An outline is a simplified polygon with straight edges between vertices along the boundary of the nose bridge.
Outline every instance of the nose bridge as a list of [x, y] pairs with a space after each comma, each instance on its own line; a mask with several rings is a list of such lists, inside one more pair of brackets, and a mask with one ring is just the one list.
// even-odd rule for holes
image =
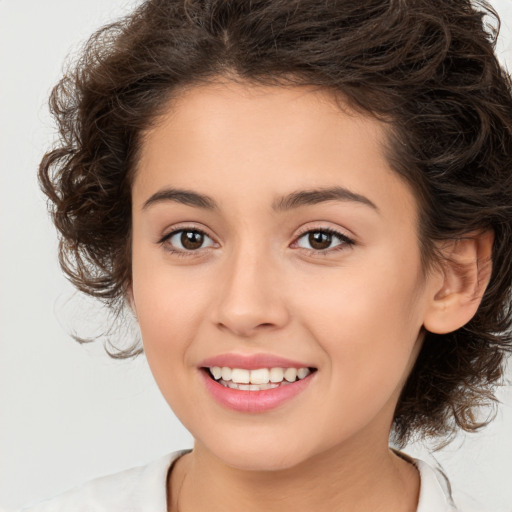
[[233, 249], [231, 253], [224, 263], [224, 274], [221, 286], [216, 314], [216, 323], [240, 336], [249, 336], [261, 328], [282, 327], [288, 319], [287, 309], [279, 282], [279, 275], [278, 262], [269, 247], [261, 239], [252, 241], [247, 240], [238, 247]]

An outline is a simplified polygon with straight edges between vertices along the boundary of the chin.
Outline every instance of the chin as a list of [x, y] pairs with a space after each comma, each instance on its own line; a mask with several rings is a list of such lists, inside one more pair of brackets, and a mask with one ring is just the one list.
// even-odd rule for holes
[[250, 471], [281, 471], [290, 469], [299, 465], [305, 461], [308, 457], [305, 451], [304, 447], [299, 447], [294, 443], [287, 445], [273, 441], [269, 443], [257, 443], [259, 442], [248, 443], [246, 438], [243, 443], [239, 443], [227, 441], [224, 445], [218, 444], [211, 452], [226, 465], [239, 470]]

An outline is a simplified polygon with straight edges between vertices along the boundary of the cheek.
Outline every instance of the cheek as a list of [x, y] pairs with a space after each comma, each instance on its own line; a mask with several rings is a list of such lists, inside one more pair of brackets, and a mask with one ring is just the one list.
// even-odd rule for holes
[[421, 287], [421, 270], [410, 263], [406, 265], [373, 265], [364, 267], [364, 272], [346, 268], [339, 278], [330, 278], [313, 286], [308, 282], [304, 288], [310, 291], [300, 306], [305, 324], [323, 350], [329, 362], [332, 382], [346, 400], [353, 400], [355, 406], [360, 399], [378, 402], [393, 394], [396, 388], [401, 385], [408, 374], [416, 355], [417, 343], [422, 324], [422, 301], [418, 291]]
[[197, 329], [204, 314], [204, 304], [208, 302], [208, 290], [203, 287], [195, 286], [190, 274], [183, 270], [177, 271], [165, 263], [165, 259], [160, 256], [155, 259], [152, 254], [146, 254], [142, 251], [134, 250], [132, 268], [133, 278], [133, 295], [134, 305], [144, 345], [145, 353], [157, 379], [159, 367], [184, 361], [187, 348], [194, 338]]
[[195, 369], [190, 362], [191, 347], [196, 339], [202, 313], [202, 302], [200, 289], [190, 293], [190, 283], [180, 283], [180, 276], [170, 276], [165, 273], [150, 270], [138, 273], [134, 267], [133, 291], [136, 311], [146, 358], [156, 383], [165, 399], [173, 410], [182, 420], [188, 418], [190, 414], [189, 395], [182, 390], [188, 389], [191, 372]]

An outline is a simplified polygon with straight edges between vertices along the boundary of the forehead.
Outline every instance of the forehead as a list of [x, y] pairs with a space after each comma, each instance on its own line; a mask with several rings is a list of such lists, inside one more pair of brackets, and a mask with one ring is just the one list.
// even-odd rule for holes
[[[362, 135], [374, 143], [374, 149], [380, 150], [387, 138], [386, 126], [371, 117], [354, 111], [340, 97], [324, 89], [307, 86], [294, 87], [257, 85], [229, 82], [215, 82], [204, 85], [197, 85], [182, 91], [175, 96], [151, 129], [143, 135], [143, 150], [145, 154], [165, 139], [168, 144], [170, 138], [199, 141], [210, 150], [230, 144], [234, 151], [233, 141], [247, 150], [255, 146], [263, 157], [265, 149], [283, 148], [291, 150], [314, 145], [302, 146], [305, 138], [315, 144], [316, 153], [333, 143], [340, 143], [339, 137], [342, 132], [345, 138], [351, 135], [354, 143]], [[298, 147], [293, 147], [294, 141]]]
[[409, 210], [417, 207], [408, 187], [391, 168], [386, 158], [387, 129], [385, 124], [368, 115], [356, 112], [327, 91], [308, 87], [257, 86], [229, 82], [195, 86], [181, 93], [175, 98], [150, 130], [145, 133], [134, 183], [134, 204], [140, 204], [160, 187], [194, 188], [203, 193], [216, 192], [221, 204], [228, 204], [231, 194], [249, 197], [257, 195], [272, 205], [278, 196], [284, 196], [295, 190], [342, 186], [368, 197], [374, 204], [405, 205]]

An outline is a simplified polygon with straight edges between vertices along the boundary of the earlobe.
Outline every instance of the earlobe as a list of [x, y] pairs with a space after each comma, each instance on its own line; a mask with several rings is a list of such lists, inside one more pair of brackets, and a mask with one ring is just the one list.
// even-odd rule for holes
[[427, 331], [439, 334], [445, 334], [456, 330], [469, 322], [476, 312], [479, 306], [490, 279], [492, 268], [492, 250], [494, 235], [492, 231], [471, 233], [464, 237], [446, 242], [439, 248], [443, 258], [437, 271], [437, 278], [432, 280], [433, 284], [431, 296], [424, 320], [424, 326]]

